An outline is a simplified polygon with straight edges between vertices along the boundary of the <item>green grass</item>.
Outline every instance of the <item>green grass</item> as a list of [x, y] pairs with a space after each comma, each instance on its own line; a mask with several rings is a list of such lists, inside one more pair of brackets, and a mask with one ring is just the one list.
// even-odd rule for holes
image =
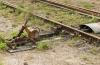
[[82, 59], [87, 60], [88, 60], [87, 56], [82, 56]]
[[[44, 17], [48, 16], [49, 18], [50, 16], [50, 19], [54, 20], [60, 22], [58, 21], [63, 21], [63, 24], [71, 26], [71, 25], [76, 26], [83, 24], [94, 22], [98, 20], [98, 19], [94, 17], [88, 18], [90, 17], [86, 17], [83, 15], [81, 15], [76, 12], [72, 10], [65, 9], [61, 9], [54, 7], [53, 7], [49, 5], [38, 2], [37, 3], [36, 2], [32, 8], [31, 6], [28, 8], [27, 9], [30, 13], [30, 11], [34, 12], [33, 11], [36, 13], [38, 13], [38, 14], [43, 16]], [[14, 18], [16, 22], [20, 21], [19, 22], [24, 20], [25, 18], [24, 13], [23, 15], [22, 11], [19, 10], [14, 13], [18, 12], [18, 14], [21, 14], [17, 17], [13, 18], [14, 21]], [[34, 24], [32, 25], [37, 24], [43, 25], [42, 24], [44, 23], [42, 22], [38, 22], [40, 21], [36, 19], [32, 19], [31, 22]], [[8, 16], [6, 14], [3, 15]], [[26, 3], [25, 7], [27, 5]], [[49, 15], [48, 14], [49, 11]]]
[[93, 15], [90, 21], [95, 22], [99, 21], [97, 20], [99, 19], [94, 16]]
[[6, 47], [6, 43], [0, 42], [0, 50], [2, 50]]
[[3, 38], [4, 38], [4, 34], [0, 34], [0, 50], [4, 49], [6, 47], [6, 43]]
[[90, 51], [92, 54], [97, 55], [98, 53], [99, 48], [97, 47], [93, 47]]
[[20, 7], [23, 8], [26, 6], [23, 4], [21, 4]]
[[0, 38], [4, 38], [5, 35], [0, 33]]
[[90, 9], [90, 10], [94, 8], [94, 5], [87, 2], [82, 2], [79, 4], [77, 5], [85, 8], [88, 9]]
[[39, 50], [46, 50], [51, 48], [52, 47], [48, 44], [41, 42], [40, 42], [38, 46], [36, 48]]
[[0, 65], [4, 65], [5, 64], [1, 61], [0, 60]]
[[67, 43], [68, 46], [72, 47], [75, 42], [73, 39], [71, 41], [70, 39]]
[[81, 39], [81, 38], [77, 33], [77, 35], [72, 38], [72, 39], [67, 42], [67, 45], [71, 47], [74, 45], [72, 44], [75, 44], [77, 40]]
[[94, 62], [94, 61], [86, 56], [82, 56], [82, 59], [87, 61], [93, 64]]
[[17, 9], [15, 13], [15, 15], [19, 15], [24, 11]]
[[6, 9], [7, 14], [8, 13], [13, 12], [13, 9], [9, 7], [7, 8]]
[[20, 32], [18, 31], [14, 31], [10, 33], [11, 37], [18, 36], [16, 35]]
[[1, 10], [6, 8], [6, 6], [2, 3], [0, 1], [0, 8]]
[[24, 31], [21, 36], [24, 37], [22, 36], [27, 36], [27, 32]]

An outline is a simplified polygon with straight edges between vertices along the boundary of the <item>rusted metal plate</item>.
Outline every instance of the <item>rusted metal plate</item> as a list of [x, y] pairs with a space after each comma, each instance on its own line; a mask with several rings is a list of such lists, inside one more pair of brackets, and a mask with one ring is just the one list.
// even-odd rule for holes
[[23, 46], [19, 46], [15, 48], [17, 49], [8, 49], [7, 51], [11, 53], [20, 52], [21, 51], [25, 51], [33, 49], [37, 48], [36, 47], [36, 46], [29, 43]]
[[99, 33], [100, 33], [100, 22], [98, 23], [92, 23], [80, 25], [80, 29], [91, 29], [92, 31], [90, 32]]

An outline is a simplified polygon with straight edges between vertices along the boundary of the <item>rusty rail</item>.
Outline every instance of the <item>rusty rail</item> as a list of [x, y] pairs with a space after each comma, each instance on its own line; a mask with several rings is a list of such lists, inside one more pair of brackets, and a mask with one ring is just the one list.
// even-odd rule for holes
[[[69, 32], [70, 33], [76, 34], [76, 33], [85, 38], [88, 39], [93, 42], [93, 41], [98, 42], [100, 42], [100, 37], [87, 33], [80, 30], [78, 30], [69, 26], [62, 24], [56, 21], [51, 20], [47, 18], [45, 18], [36, 14], [31, 13], [34, 15], [34, 16], [44, 20], [45, 22], [52, 23], [56, 25], [60, 25], [62, 28], [63, 29]], [[15, 9], [19, 9], [24, 11], [27, 12], [25, 10], [21, 9], [17, 6], [4, 1], [0, 1], [6, 5]]]
[[40, 0], [41, 2], [45, 2], [56, 5], [62, 7], [66, 8], [77, 11], [81, 13], [83, 13], [87, 15], [99, 17], [97, 18], [100, 18], [100, 13], [95, 11], [90, 10], [83, 8], [78, 7], [70, 5], [71, 4], [65, 4], [65, 3], [52, 0]]

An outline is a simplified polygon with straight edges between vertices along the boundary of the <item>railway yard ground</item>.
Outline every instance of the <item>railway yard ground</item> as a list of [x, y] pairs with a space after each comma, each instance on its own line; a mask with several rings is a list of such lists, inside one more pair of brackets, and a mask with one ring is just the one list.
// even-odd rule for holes
[[[76, 11], [65, 8], [63, 8], [57, 7], [43, 2], [37, 1], [39, 2], [35, 2], [32, 0], [4, 0], [5, 1], [18, 6], [21, 9], [16, 9], [16, 11], [14, 11], [14, 8], [6, 5], [1, 2], [2, 0], [0, 0], [0, 65], [39, 65], [100, 65], [100, 42], [91, 42], [91, 40], [81, 36], [80, 35], [76, 33], [76, 34], [74, 37], [72, 31], [71, 33], [66, 30], [61, 30], [59, 34], [51, 37], [47, 37], [41, 40], [39, 40], [37, 47], [34, 49], [29, 50], [10, 53], [7, 51], [8, 47], [6, 46], [6, 42], [4, 42], [4, 40], [11, 39], [18, 34], [22, 26], [25, 22], [28, 17], [30, 17], [30, 13], [38, 15], [44, 18], [49, 19], [73, 28], [78, 29], [79, 29], [79, 25], [83, 24], [92, 23], [100, 21], [100, 17], [90, 16], [79, 13]], [[57, 0], [55, 1], [62, 2], [79, 7], [85, 8], [91, 10], [99, 12], [100, 10], [100, 2], [99, 0], [95, 0], [91, 1], [92, 0]], [[50, 31], [55, 28], [56, 25], [52, 23], [47, 23], [48, 21], [39, 17], [37, 17], [33, 15], [31, 15], [31, 19], [27, 24], [27, 25], [30, 29], [34, 29], [35, 27], [39, 27], [40, 29], [40, 33], [44, 31]], [[97, 34], [93, 32], [91, 33], [85, 33], [88, 34], [99, 36], [100, 34], [95, 35]], [[23, 36], [27, 36], [27, 34], [24, 30]], [[26, 11], [19, 10], [22, 9]], [[85, 37], [85, 34], [84, 35]]]

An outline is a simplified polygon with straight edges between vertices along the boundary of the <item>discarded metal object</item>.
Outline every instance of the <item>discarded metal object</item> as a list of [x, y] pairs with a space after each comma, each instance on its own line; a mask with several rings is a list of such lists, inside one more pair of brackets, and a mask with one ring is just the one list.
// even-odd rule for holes
[[[29, 50], [29, 49], [32, 49], [36, 47], [38, 41], [42, 40], [43, 38], [51, 37], [55, 35], [58, 35], [60, 31], [61, 32], [61, 30], [59, 30], [60, 28], [57, 28], [55, 30], [45, 31], [40, 33], [38, 32], [38, 34], [36, 35], [36, 37], [32, 37], [32, 38], [28, 36], [27, 38], [25, 35], [24, 37], [16, 37], [16, 38], [9, 40], [9, 42], [7, 43], [7, 45], [9, 48], [8, 50], [9, 52], [18, 52], [18, 51]], [[33, 32], [37, 30], [35, 29], [32, 32], [30, 31], [32, 34], [35, 34], [35, 33], [32, 33]], [[28, 29], [29, 30], [28, 28], [26, 30]], [[29, 32], [29, 31], [28, 32]], [[51, 32], [52, 31], [52, 32]], [[37, 33], [37, 32], [36, 33]]]
[[[20, 37], [24, 30], [24, 29], [23, 25], [20, 31], [17, 36], [15, 36], [12, 38]], [[30, 19], [31, 18], [27, 19], [24, 25], [25, 26]]]
[[86, 32], [88, 32], [92, 33], [92, 32], [96, 33], [100, 33], [100, 22], [96, 23], [92, 23], [80, 25], [80, 29]]

